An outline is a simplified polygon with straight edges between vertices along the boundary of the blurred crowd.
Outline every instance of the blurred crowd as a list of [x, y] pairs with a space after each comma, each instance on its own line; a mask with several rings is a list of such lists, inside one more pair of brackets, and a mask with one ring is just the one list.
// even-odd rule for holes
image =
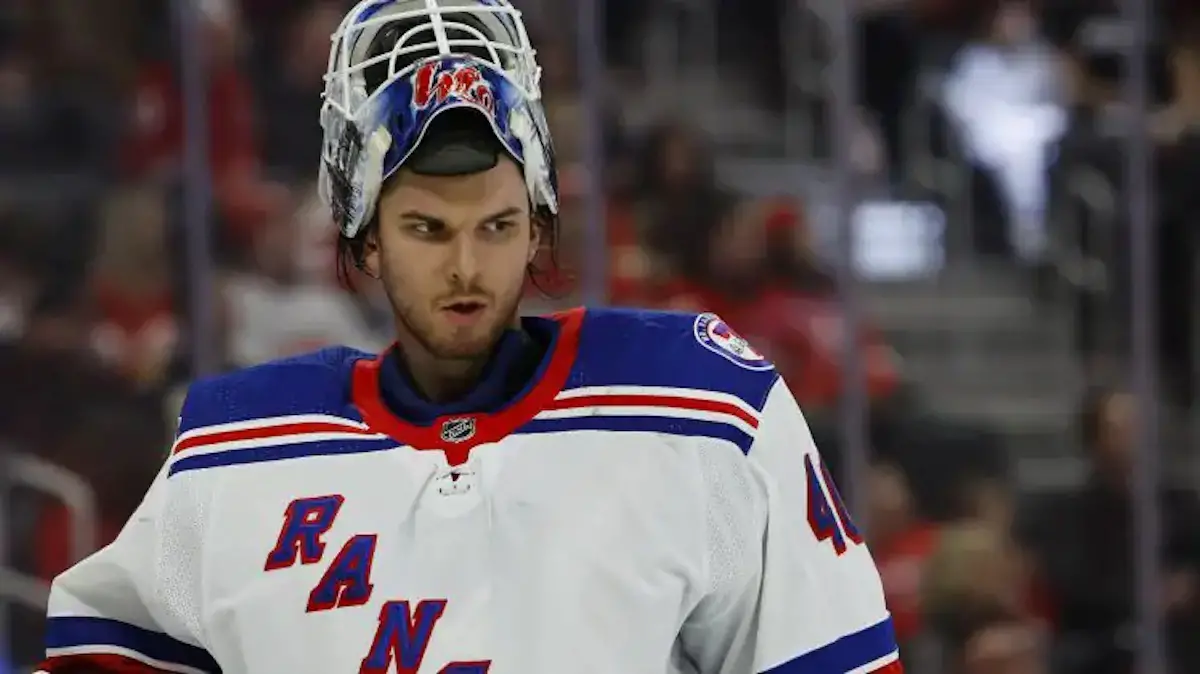
[[[1132, 324], [1125, 160], [1129, 138], [1148, 134], [1151, 145], [1161, 398], [1186, 418], [1194, 397], [1195, 226], [1200, 162], [1200, 8], [1175, 0], [1156, 6], [1148, 72], [1132, 72], [1119, 52], [1131, 37], [1112, 6], [1100, 0], [865, 0], [855, 1], [856, 91], [851, 137], [843, 137], [823, 78], [836, 47], [826, 29], [834, 4], [817, 0], [710, 0], [704, 3], [602, 0], [598, 33], [606, 51], [591, 96], [580, 91], [573, 2], [522, 1], [544, 69], [543, 85], [565, 200], [559, 251], [530, 289], [530, 309], [580, 302], [581, 273], [604, 272], [604, 303], [718, 312], [774, 360], [805, 408], [820, 446], [835, 469], [846, 464], [839, 424], [845, 344], [858, 351], [868, 408], [869, 473], [855, 485], [911, 674], [1132, 674], [1135, 643], [1131, 466], [1136, 415], [1126, 376]], [[9, 0], [0, 7], [0, 454], [22, 459], [22, 480], [1, 493], [0, 562], [35, 581], [18, 593], [14, 575], [0, 583], [0, 653], [20, 666], [36, 662], [41, 644], [36, 587], [115, 534], [138, 502], [170, 442], [181, 394], [197, 367], [235, 368], [335, 343], [376, 351], [390, 340], [388, 307], [367, 282], [348, 293], [334, 276], [334, 230], [314, 191], [320, 135], [316, 116], [330, 35], [348, 4], [342, 0], [198, 0], [207, 142], [189, 145], [179, 30], [168, 3], [149, 0]], [[906, 373], [903, 351], [869, 312], [850, 335], [817, 199], [727, 168], [747, 158], [822, 172], [843, 146], [862, 189], [919, 197], [946, 214], [943, 257], [959, 264], [997, 266], [1020, 279], [1032, 303], [1068, 308], [1077, 317], [1074, 354], [1087, 376], [1071, 425], [1088, 470], [1079, 486], [1030, 495], [1017, 484], [1000, 427], [944, 417]], [[1157, 674], [1200, 672], [1200, 500], [1187, 480], [1162, 489], [1162, 609], [1171, 670]], [[81, 535], [78, 506], [35, 489], [64, 475], [80, 476], [95, 496], [96, 512]], [[1147, 79], [1152, 113], [1141, 119], [1122, 100], [1122, 85], [1134, 75]], [[588, 227], [602, 222], [608, 246], [600, 256]], [[589, 148], [588, 120], [603, 127], [603, 147]], [[209, 198], [188, 201], [187, 181]]]

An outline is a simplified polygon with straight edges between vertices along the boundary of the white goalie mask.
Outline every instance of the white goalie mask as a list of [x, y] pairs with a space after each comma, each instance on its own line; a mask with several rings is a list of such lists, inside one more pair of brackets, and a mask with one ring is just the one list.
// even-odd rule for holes
[[470, 109], [484, 116], [504, 150], [522, 167], [533, 207], [555, 214], [558, 210], [557, 184], [551, 142], [540, 98], [540, 71], [519, 13], [505, 0], [363, 0], [348, 13], [333, 36], [321, 112], [324, 136], [319, 187], [323, 199], [330, 207], [343, 236], [353, 239], [370, 223], [383, 183], [413, 155], [431, 122], [449, 109]]

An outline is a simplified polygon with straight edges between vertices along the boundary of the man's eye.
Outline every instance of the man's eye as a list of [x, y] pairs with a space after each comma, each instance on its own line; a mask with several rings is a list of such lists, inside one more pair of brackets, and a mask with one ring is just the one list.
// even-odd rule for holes
[[514, 222], [506, 220], [500, 220], [496, 221], [492, 221], [486, 224], [485, 227], [488, 231], [497, 233], [505, 231], [515, 226]]

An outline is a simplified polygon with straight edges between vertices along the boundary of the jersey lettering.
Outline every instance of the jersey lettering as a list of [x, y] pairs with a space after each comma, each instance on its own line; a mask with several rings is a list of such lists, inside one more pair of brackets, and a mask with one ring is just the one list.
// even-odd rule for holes
[[[862, 543], [862, 539], [855, 525], [848, 515], [837, 488], [823, 463], [818, 459], [819, 468], [815, 466], [810, 455], [805, 455], [806, 480], [808, 493], [807, 506], [807, 517], [811, 528], [818, 541], [830, 540], [837, 555], [841, 555], [847, 550], [847, 540], [856, 545]], [[822, 477], [828, 488], [828, 496], [822, 481]]]
[[[415, 674], [419, 672], [436, 625], [443, 615], [447, 602], [443, 599], [420, 600], [413, 608], [408, 600], [388, 601], [381, 607], [376, 630], [367, 656], [360, 662], [360, 674]], [[314, 564], [322, 559], [326, 544], [323, 537], [331, 528], [345, 499], [339, 494], [293, 500], [285, 509], [283, 525], [275, 545], [267, 557], [265, 571], [271, 571], [295, 566], [297, 557], [301, 564]], [[377, 534], [356, 534], [345, 542], [308, 596], [306, 611], [310, 613], [364, 605], [370, 601], [374, 589], [371, 574], [378, 538]], [[448, 663], [441, 667], [438, 674], [488, 674], [491, 660], [462, 660]]]
[[375, 551], [377, 536], [373, 534], [359, 534], [348, 540], [325, 572], [318, 584], [310, 593], [306, 610], [312, 612], [363, 605], [369, 601], [373, 588], [370, 580], [371, 568]]
[[439, 674], [485, 674], [489, 673], [491, 661], [474, 661], [470, 662], [454, 662], [447, 665], [440, 670]]
[[360, 674], [386, 674], [395, 659], [399, 674], [416, 674], [419, 670], [432, 636], [434, 628], [441, 618], [447, 603], [445, 599], [419, 601], [413, 612], [408, 601], [390, 601], [384, 604], [380, 612], [377, 630], [367, 657], [361, 663]]
[[830, 495], [843, 531], [847, 539], [855, 545], [863, 544], [863, 539], [847, 508], [838, 488], [825, 463], [818, 459], [825, 485]]
[[[448, 601], [443, 599], [419, 601], [413, 611], [409, 601], [389, 601], [381, 609], [378, 626], [367, 657], [362, 660], [359, 674], [388, 674], [394, 661], [396, 674], [418, 674], [437, 623], [443, 615]], [[439, 674], [489, 674], [491, 660], [474, 660], [470, 661], [456, 661], [446, 664], [439, 670]]]
[[339, 494], [325, 496], [297, 499], [290, 503], [284, 512], [284, 522], [276, 543], [268, 556], [264, 567], [267, 572], [292, 567], [295, 563], [298, 556], [301, 564], [312, 564], [318, 562], [323, 556], [325, 545], [320, 537], [331, 528], [345, 498]]

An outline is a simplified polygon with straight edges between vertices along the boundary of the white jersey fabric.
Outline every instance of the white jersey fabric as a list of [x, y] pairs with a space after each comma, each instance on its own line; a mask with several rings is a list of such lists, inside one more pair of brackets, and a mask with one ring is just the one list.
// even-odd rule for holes
[[198, 382], [191, 387], [172, 454], [118, 540], [55, 579], [49, 608], [46, 671], [86, 664], [88, 671], [272, 674], [356, 672], [422, 674], [789, 674], [900, 673], [901, 667], [877, 572], [826, 473], [798, 405], [774, 369], [717, 317], [610, 310], [579, 310], [525, 323], [552, 332], [552, 347], [533, 387], [497, 414], [450, 416], [420, 427], [390, 415], [377, 392], [379, 358], [346, 349], [329, 350]]

